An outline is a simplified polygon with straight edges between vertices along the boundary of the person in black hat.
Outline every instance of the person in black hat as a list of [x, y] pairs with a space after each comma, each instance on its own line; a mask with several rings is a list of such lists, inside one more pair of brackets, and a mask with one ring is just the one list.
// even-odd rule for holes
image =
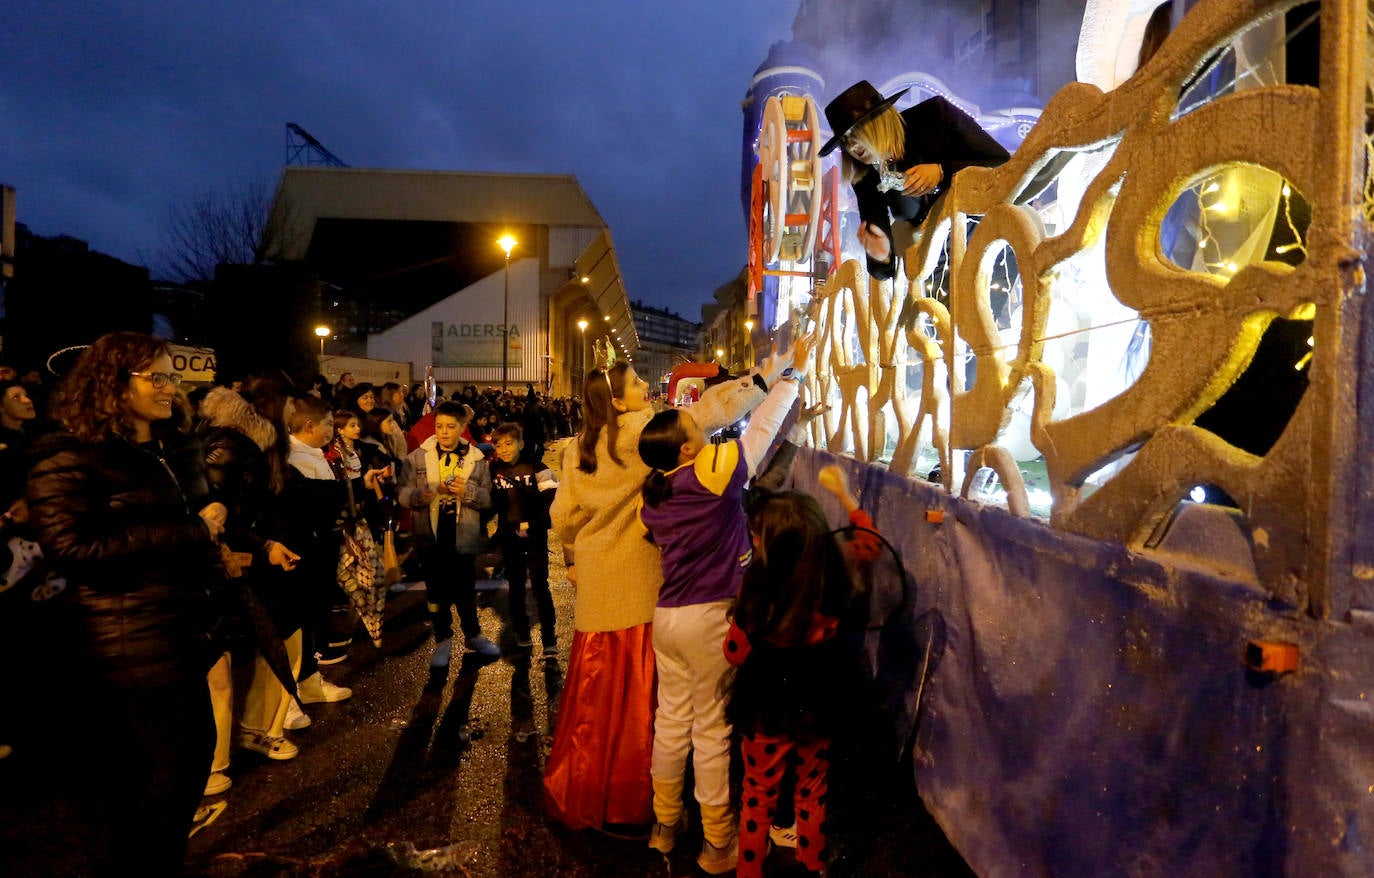
[[910, 229], [900, 229], [894, 245], [893, 220], [918, 226], [957, 171], [970, 166], [994, 167], [1006, 161], [1010, 154], [966, 114], [942, 97], [933, 97], [899, 113], [892, 105], [906, 93], [906, 89], [884, 98], [868, 81], [857, 82], [826, 105], [825, 114], [834, 135], [819, 151], [823, 157], [839, 146], [843, 151], [843, 173], [854, 190], [861, 219], [859, 239], [866, 252], [869, 276], [880, 279], [891, 279], [896, 273], [895, 253], [909, 245]]

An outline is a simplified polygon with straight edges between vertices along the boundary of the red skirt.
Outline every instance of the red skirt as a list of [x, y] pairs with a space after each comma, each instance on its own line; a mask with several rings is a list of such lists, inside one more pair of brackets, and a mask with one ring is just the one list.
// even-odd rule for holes
[[653, 821], [650, 769], [656, 701], [655, 670], [651, 622], [633, 628], [608, 632], [575, 632], [566, 679], [557, 716], [555, 735], [544, 778], [545, 804], [549, 813], [571, 828], [597, 828], [607, 824], [646, 824]]

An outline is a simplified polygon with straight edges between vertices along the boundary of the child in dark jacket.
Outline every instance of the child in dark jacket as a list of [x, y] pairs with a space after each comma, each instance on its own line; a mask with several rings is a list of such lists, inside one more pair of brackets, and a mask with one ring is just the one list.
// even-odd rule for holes
[[549, 510], [558, 484], [549, 468], [540, 461], [524, 454], [523, 429], [519, 423], [502, 423], [494, 432], [495, 459], [491, 466], [493, 490], [492, 498], [496, 514], [497, 534], [509, 587], [511, 622], [519, 647], [531, 647], [530, 621], [526, 601], [526, 577], [533, 592], [540, 620], [543, 657], [550, 659], [557, 657], [555, 610], [548, 583], [548, 532], [550, 528]]

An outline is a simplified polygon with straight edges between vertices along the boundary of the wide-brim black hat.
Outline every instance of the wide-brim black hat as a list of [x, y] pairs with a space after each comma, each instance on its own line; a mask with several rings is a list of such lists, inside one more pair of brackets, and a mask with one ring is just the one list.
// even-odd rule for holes
[[909, 89], [903, 89], [885, 98], [866, 80], [861, 80], [847, 89], [827, 104], [824, 113], [834, 135], [818, 151], [821, 156], [827, 155], [837, 147], [843, 137], [860, 124], [867, 121], [889, 107], [907, 93]]

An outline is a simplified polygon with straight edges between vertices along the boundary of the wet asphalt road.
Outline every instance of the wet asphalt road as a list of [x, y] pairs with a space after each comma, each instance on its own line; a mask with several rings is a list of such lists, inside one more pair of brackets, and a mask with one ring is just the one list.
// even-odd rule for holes
[[[698, 820], [669, 859], [648, 849], [643, 838], [615, 838], [597, 831], [569, 831], [543, 813], [541, 780], [572, 633], [572, 591], [558, 553], [552, 553], [551, 581], [559, 616], [560, 660], [544, 663], [536, 624], [533, 659], [519, 656], [503, 630], [505, 590], [483, 593], [480, 612], [484, 632], [502, 644], [507, 654], [496, 662], [456, 657], [450, 668], [431, 671], [428, 665], [431, 643], [421, 585], [390, 597], [382, 650], [355, 639], [348, 661], [323, 670], [328, 678], [355, 691], [346, 703], [308, 706], [312, 727], [287, 734], [301, 746], [298, 758], [276, 763], [248, 751], [235, 751], [229, 771], [234, 787], [204, 803], [225, 808], [191, 839], [187, 865], [190, 874], [209, 876], [522, 876], [702, 876], [694, 861], [701, 844]], [[833, 805], [833, 876], [971, 876], [922, 807], [895, 766], [882, 766], [853, 787], [863, 791]], [[15, 873], [78, 874], [79, 863], [63, 862], [65, 848], [59, 836], [46, 846], [33, 843], [61, 806], [39, 801], [32, 808], [7, 796], [8, 806], [0, 809], [0, 844], [23, 838], [29, 860], [9, 862]], [[777, 850], [769, 857], [767, 875], [799, 875], [788, 850]], [[0, 779], [35, 781], [36, 772], [15, 762], [0, 768]], [[241, 702], [247, 668], [235, 671], [236, 697]], [[26, 798], [41, 797], [41, 784], [22, 783]]]

